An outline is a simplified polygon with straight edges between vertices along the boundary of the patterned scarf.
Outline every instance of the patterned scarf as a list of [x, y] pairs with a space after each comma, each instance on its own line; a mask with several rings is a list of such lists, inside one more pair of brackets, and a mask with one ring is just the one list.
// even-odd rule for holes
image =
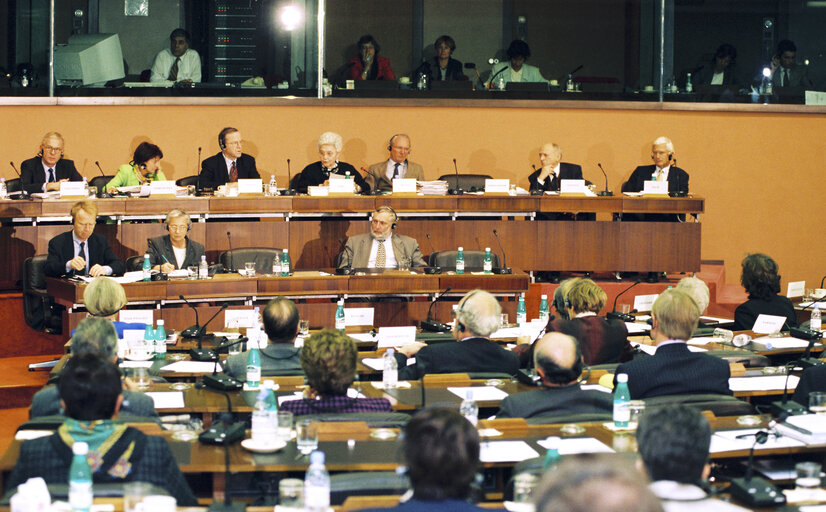
[[[58, 433], [63, 442], [70, 447], [77, 441], [86, 442], [89, 447], [87, 458], [91, 471], [95, 473], [100, 469], [105, 457], [121, 438], [128, 427], [114, 420], [79, 421], [68, 417], [58, 429]], [[115, 463], [108, 469], [107, 474], [115, 478], [124, 478], [131, 472], [131, 458], [135, 445], [133, 440], [120, 455]]]

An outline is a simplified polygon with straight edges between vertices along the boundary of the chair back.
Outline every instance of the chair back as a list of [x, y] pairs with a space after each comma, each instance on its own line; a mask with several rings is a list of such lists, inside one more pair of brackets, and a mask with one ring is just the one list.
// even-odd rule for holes
[[175, 181], [176, 185], [180, 187], [193, 186], [198, 186], [199, 175], [194, 175], [192, 176], [188, 176], [180, 178]]
[[88, 183], [90, 188], [95, 187], [97, 190], [97, 194], [99, 195], [104, 192], [105, 185], [115, 177], [113, 176], [108, 176], [105, 175], [101, 176], [97, 176], [92, 178]]
[[527, 425], [541, 425], [560, 424], [575, 423], [612, 421], [612, 414], [604, 412], [593, 412], [590, 413], [562, 414], [532, 417], [526, 419]]
[[22, 190], [22, 183], [20, 178], [13, 178], [15, 179], [6, 180], [6, 188], [8, 193], [17, 192]]
[[[444, 251], [439, 251], [429, 254], [428, 263], [430, 267], [455, 268], [457, 251], [455, 250], [448, 250]], [[473, 250], [464, 250], [465, 266], [466, 271], [474, 270], [478, 271], [483, 269], [485, 252]], [[500, 266], [499, 261], [498, 254], [491, 250], [492, 264], [493, 268], [497, 268]]]
[[683, 395], [673, 395], [648, 398], [643, 400], [648, 410], [667, 405], [680, 404], [692, 406], [702, 411], [710, 411], [716, 416], [736, 416], [754, 414], [754, 409], [752, 405], [744, 401], [729, 395], [711, 394], [687, 394]]
[[24, 260], [22, 272], [23, 304], [24, 319], [29, 327], [36, 330], [44, 330], [47, 326], [47, 312], [50, 308], [50, 300], [46, 290], [46, 277], [45, 273], [46, 255], [35, 255]]
[[257, 274], [272, 274], [273, 258], [281, 258], [282, 250], [277, 248], [255, 247], [239, 247], [228, 251], [222, 252], [219, 256], [219, 262], [226, 269], [230, 269], [236, 272], [244, 267], [246, 262], [255, 262], [256, 270]]
[[[368, 471], [364, 472], [341, 473], [330, 476], [330, 505], [335, 506], [342, 505], [348, 497], [357, 496], [383, 496], [404, 494], [410, 487], [409, 478], [403, 474], [399, 474], [394, 471]], [[398, 503], [397, 497], [394, 503]]]
[[137, 271], [142, 270], [144, 255], [137, 255], [129, 256], [126, 260], [125, 264], [127, 272], [133, 271]]
[[457, 180], [461, 189], [465, 191], [483, 191], [485, 187], [485, 180], [493, 178], [489, 175], [483, 174], [458, 174], [458, 181], [457, 176], [454, 172], [454, 174], [445, 174], [439, 177], [439, 180], [447, 182], [450, 189], [456, 189]]

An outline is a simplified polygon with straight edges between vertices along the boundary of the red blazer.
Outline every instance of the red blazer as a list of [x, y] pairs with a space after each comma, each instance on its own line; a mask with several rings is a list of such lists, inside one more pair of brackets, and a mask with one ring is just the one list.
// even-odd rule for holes
[[[386, 80], [395, 81], [396, 78], [391, 67], [389, 59], [378, 55], [376, 58], [377, 71], [376, 80]], [[355, 56], [348, 61], [347, 79], [358, 80], [362, 80], [362, 74], [364, 70], [364, 65], [359, 56]]]

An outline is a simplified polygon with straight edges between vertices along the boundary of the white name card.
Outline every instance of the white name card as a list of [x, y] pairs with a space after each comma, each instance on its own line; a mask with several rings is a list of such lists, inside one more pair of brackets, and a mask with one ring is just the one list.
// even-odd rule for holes
[[228, 309], [224, 311], [224, 326], [227, 327], [234, 323], [238, 327], [252, 327], [256, 324], [257, 318], [256, 314], [254, 310], [243, 310], [245, 309], [231, 310]]
[[129, 329], [123, 331], [124, 336], [123, 338], [128, 348], [142, 348], [144, 345], [144, 331], [140, 330]]
[[170, 180], [165, 180], [161, 181], [152, 181], [149, 185], [150, 191], [150, 195], [175, 195], [177, 190], [176, 186], [174, 181]]
[[826, 105], [826, 92], [816, 91], [812, 91], [806, 90], [804, 94], [805, 102], [806, 105]]
[[587, 189], [585, 183], [585, 179], [561, 179], [560, 182], [560, 194], [585, 194]]
[[397, 347], [409, 344], [415, 342], [416, 326], [402, 326], [400, 327], [380, 327], [378, 333], [378, 348], [393, 347]]
[[238, 179], [238, 188], [239, 194], [261, 194], [263, 191], [263, 186], [262, 179]]
[[329, 181], [329, 193], [346, 194], [353, 194], [355, 185], [353, 179], [343, 179], [345, 178], [334, 179], [332, 175]]
[[416, 183], [416, 179], [400, 178], [392, 179], [393, 183], [393, 187], [392, 191], [395, 195], [395, 193], [417, 193]]
[[485, 179], [485, 193], [509, 193], [510, 181], [509, 179]]
[[660, 195], [668, 195], [668, 182], [664, 180], [663, 181], [659, 181], [645, 180], [644, 185], [643, 194]]
[[313, 197], [321, 197], [329, 195], [329, 188], [325, 186], [308, 186], [308, 194]]
[[636, 309], [638, 312], [651, 311], [654, 302], [658, 296], [658, 294], [652, 294], [650, 295], [641, 295], [635, 296], [634, 301], [633, 309]]
[[154, 320], [153, 315], [154, 311], [150, 309], [149, 310], [144, 309], [140, 310], [121, 310], [119, 313], [119, 321], [126, 323], [140, 323], [152, 325]]
[[752, 329], [755, 333], [762, 334], [771, 334], [779, 332], [782, 328], [786, 320], [786, 317], [771, 315], [759, 314]]
[[801, 297], [804, 295], [805, 285], [805, 281], [798, 281], [794, 282], [789, 282], [787, 288], [787, 297]]
[[70, 181], [64, 181], [60, 182], [59, 197], [74, 197], [79, 196], [86, 197], [86, 192], [84, 186], [84, 182]]
[[374, 308], [344, 308], [345, 318], [345, 326], [372, 326], [374, 322]]

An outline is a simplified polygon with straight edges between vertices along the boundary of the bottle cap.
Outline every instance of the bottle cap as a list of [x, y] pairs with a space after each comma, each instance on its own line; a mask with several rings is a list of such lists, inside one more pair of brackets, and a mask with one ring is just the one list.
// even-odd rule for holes
[[393, 355], [395, 352], [394, 348], [391, 347], [386, 350], [386, 354]]
[[471, 389], [467, 389], [466, 392], [465, 396], [467, 400], [473, 400], [473, 392]]
[[86, 455], [88, 452], [88, 444], [85, 442], [75, 442], [72, 447], [73, 455]]
[[273, 389], [275, 384], [273, 380], [269, 379], [262, 381], [262, 386], [265, 388], [269, 389]]
[[627, 383], [628, 381], [628, 375], [623, 373], [616, 375], [617, 381], [619, 383]]
[[284, 254], [288, 254], [288, 249], [284, 248], [283, 250], [282, 248], [282, 253]]
[[547, 300], [547, 296], [546, 294], [542, 294], [541, 296], [541, 300]]
[[558, 450], [559, 446], [561, 442], [561, 438], [556, 436], [550, 436], [545, 439], [545, 445], [548, 450]]
[[485, 252], [490, 252], [490, 248], [488, 247], [486, 247], [485, 250]]
[[458, 251], [463, 251], [463, 247], [461, 246], [459, 246], [458, 249]]
[[323, 465], [325, 462], [325, 453], [317, 450], [313, 451], [310, 455], [310, 464], [319, 464]]
[[158, 321], [157, 319], [157, 324], [158, 326], [162, 326], [164, 325], [164, 321], [163, 319], [159, 319]]

